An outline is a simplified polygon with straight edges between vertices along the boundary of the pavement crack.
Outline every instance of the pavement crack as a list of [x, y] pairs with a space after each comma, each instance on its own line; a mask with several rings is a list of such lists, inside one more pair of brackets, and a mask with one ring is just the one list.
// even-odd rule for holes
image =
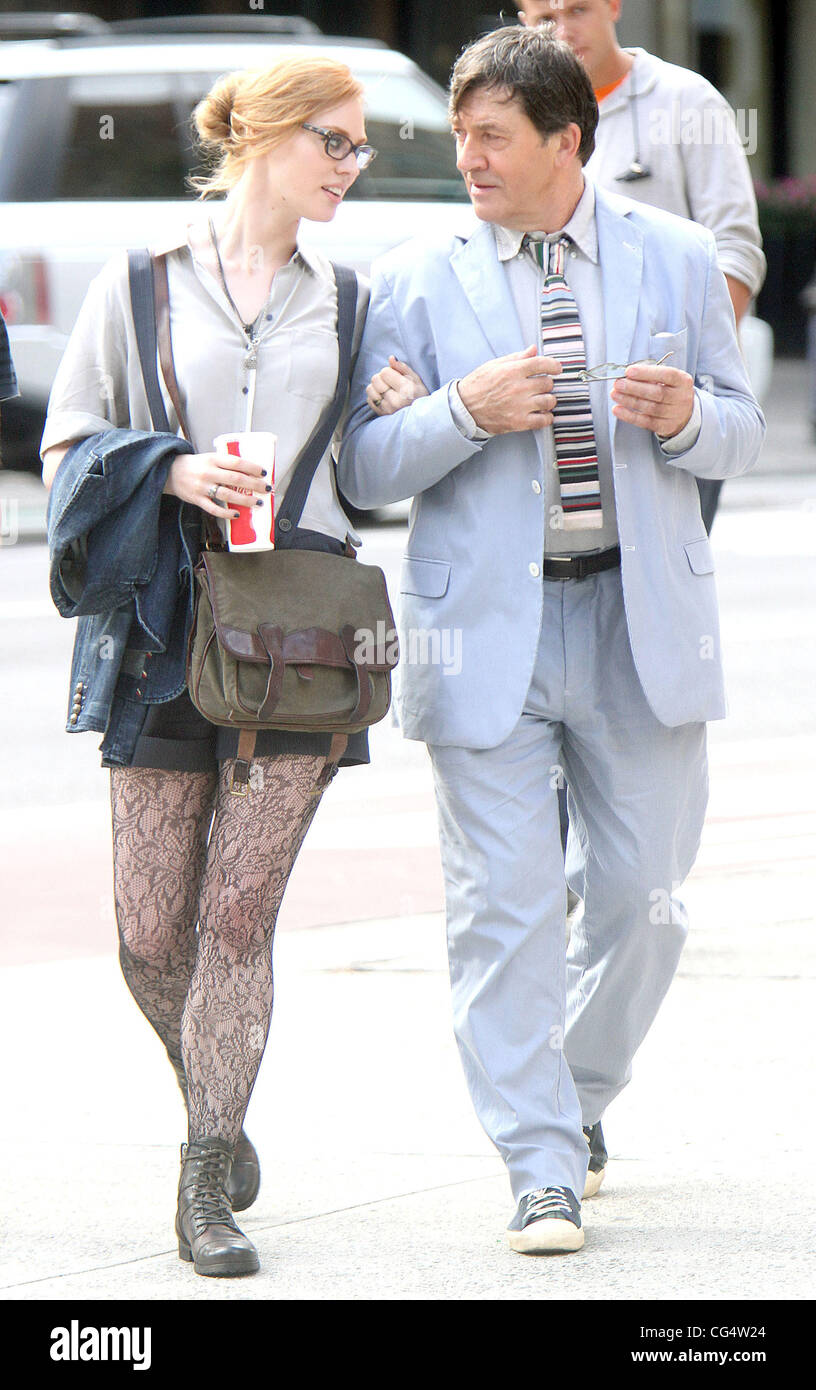
[[[387, 1195], [382, 1197], [287, 1220], [260, 1224], [251, 1228], [251, 1235], [316, 1221], [368, 1208], [376, 1208], [387, 1203], [485, 1181], [494, 1181], [504, 1175], [500, 1172], [493, 1174], [482, 1174], [454, 1181]], [[12, 1290], [35, 1286], [58, 1280], [65, 1280], [84, 1275], [106, 1272], [165, 1258], [176, 1253], [176, 1246], [168, 1249], [119, 1261], [51, 1274], [34, 1279], [0, 1285], [0, 1290]]]

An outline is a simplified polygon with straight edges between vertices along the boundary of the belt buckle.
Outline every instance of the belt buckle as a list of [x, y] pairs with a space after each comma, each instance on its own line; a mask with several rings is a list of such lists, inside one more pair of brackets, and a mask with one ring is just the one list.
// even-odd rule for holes
[[572, 566], [575, 562], [576, 557], [563, 555], [553, 555], [545, 557], [548, 563], [554, 563], [568, 567]]

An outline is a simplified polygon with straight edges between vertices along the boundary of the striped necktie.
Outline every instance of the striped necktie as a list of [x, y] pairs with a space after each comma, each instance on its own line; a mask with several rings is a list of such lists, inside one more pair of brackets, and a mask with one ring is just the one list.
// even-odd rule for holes
[[538, 264], [543, 270], [545, 247], [548, 254], [547, 271], [542, 288], [540, 308], [542, 355], [556, 358], [564, 365], [562, 374], [554, 378], [553, 390], [556, 398], [553, 420], [555, 459], [560, 488], [562, 529], [599, 529], [603, 525], [596, 446], [588, 385], [578, 380], [578, 373], [586, 367], [585, 346], [576, 302], [563, 273], [569, 238], [563, 237], [553, 242], [528, 239]]

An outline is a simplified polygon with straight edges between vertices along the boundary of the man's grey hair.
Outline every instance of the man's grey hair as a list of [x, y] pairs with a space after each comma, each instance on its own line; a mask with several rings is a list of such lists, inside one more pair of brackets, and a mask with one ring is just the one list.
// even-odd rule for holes
[[493, 90], [519, 102], [528, 118], [544, 137], [549, 137], [575, 122], [583, 135], [578, 153], [584, 165], [594, 151], [594, 137], [599, 117], [597, 101], [586, 69], [567, 44], [552, 36], [552, 26], [529, 27], [512, 25], [488, 33], [467, 46], [457, 59], [452, 72], [449, 99], [449, 115], [454, 120], [464, 99], [477, 89]]

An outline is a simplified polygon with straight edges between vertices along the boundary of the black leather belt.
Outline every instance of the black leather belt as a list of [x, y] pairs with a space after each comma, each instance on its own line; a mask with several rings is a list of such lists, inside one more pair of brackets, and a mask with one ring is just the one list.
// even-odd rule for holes
[[542, 566], [542, 577], [549, 580], [581, 579], [595, 573], [615, 567], [620, 564], [621, 554], [619, 545], [600, 552], [574, 556], [549, 556], [544, 558]]

